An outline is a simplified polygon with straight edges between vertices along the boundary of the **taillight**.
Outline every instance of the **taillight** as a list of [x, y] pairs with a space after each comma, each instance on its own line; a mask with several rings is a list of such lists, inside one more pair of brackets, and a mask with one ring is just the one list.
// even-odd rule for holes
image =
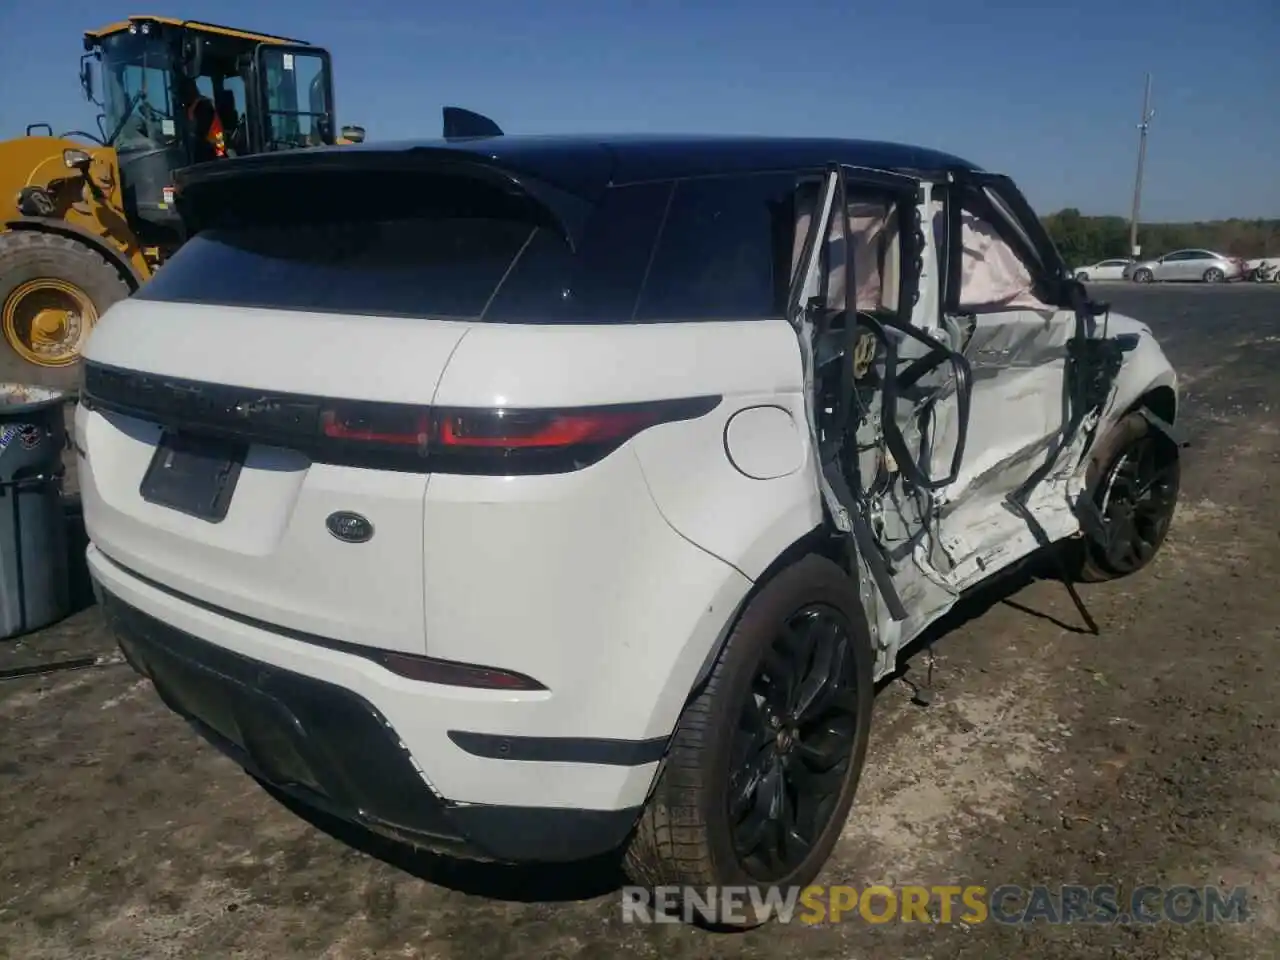
[[314, 455], [318, 459], [371, 468], [426, 470], [431, 436], [431, 415], [429, 409], [417, 406], [353, 401], [326, 401], [320, 412], [319, 423], [320, 441]]
[[321, 414], [321, 429], [324, 436], [330, 439], [400, 447], [420, 447], [425, 450], [430, 434], [430, 416], [428, 411], [422, 408], [354, 403], [345, 403], [323, 410]]
[[80, 402], [88, 408], [113, 411], [195, 435], [205, 434], [299, 451], [317, 463], [417, 473], [451, 473], [481, 475], [545, 474], [570, 471], [594, 464], [640, 432], [660, 424], [695, 419], [715, 410], [722, 398], [714, 396], [573, 408], [433, 408], [424, 405], [330, 398], [288, 393], [265, 393], [256, 389], [161, 376], [88, 363]]
[[499, 410], [443, 413], [440, 420], [439, 439], [445, 448], [474, 447], [519, 449], [540, 448], [559, 448], [626, 438], [656, 422], [654, 414], [645, 411], [566, 413], [537, 411], [517, 412]]
[[659, 424], [691, 419], [705, 415], [720, 403], [719, 396], [571, 409], [438, 409], [435, 414], [431, 445], [431, 468], [434, 472], [520, 474], [564, 472], [590, 466], [642, 431]]

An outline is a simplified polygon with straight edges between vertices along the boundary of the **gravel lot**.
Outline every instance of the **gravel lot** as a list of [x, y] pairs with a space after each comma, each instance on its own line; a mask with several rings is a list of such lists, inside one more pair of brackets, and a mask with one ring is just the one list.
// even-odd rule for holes
[[[890, 684], [878, 699], [870, 759], [848, 828], [821, 882], [857, 884], [1172, 884], [1248, 886], [1252, 921], [1243, 925], [1025, 926], [847, 922], [826, 926], [776, 925], [741, 935], [718, 935], [683, 926], [623, 924], [611, 865], [512, 871], [461, 865], [346, 835], [358, 848], [290, 812], [197, 738], [122, 664], [0, 683], [0, 954], [17, 958], [163, 957], [345, 958], [368, 957], [820, 957], [1255, 958], [1280, 954], [1280, 673], [1274, 660], [1280, 635], [1280, 496], [1280, 286], [1156, 286], [1096, 285], [1116, 308], [1152, 323], [1184, 379], [1185, 418], [1194, 446], [1186, 452], [1182, 503], [1166, 548], [1153, 568], [1130, 580], [1079, 590], [1102, 633], [1088, 633], [1061, 583], [1031, 580], [967, 606], [935, 643], [935, 704], [913, 707], [907, 683]], [[0, 669], [86, 652], [110, 657], [113, 647], [92, 607], [38, 635], [0, 645]], [[924, 672], [918, 655], [906, 675]]]

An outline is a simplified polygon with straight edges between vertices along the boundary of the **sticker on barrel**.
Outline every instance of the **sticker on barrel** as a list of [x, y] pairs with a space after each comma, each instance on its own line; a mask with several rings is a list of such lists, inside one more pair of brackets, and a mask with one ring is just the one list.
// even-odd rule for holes
[[6, 424], [0, 430], [0, 453], [6, 450], [17, 440], [21, 447], [26, 450], [34, 450], [41, 444], [44, 438], [44, 432], [35, 424]]

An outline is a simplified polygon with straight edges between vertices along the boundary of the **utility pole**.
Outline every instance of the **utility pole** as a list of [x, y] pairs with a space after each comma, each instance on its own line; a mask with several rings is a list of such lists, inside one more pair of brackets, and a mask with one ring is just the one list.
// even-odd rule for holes
[[1138, 126], [1139, 132], [1139, 144], [1136, 175], [1131, 216], [1130, 233], [1130, 255], [1137, 258], [1139, 254], [1138, 233], [1141, 195], [1145, 162], [1147, 138], [1150, 122], [1154, 115], [1154, 110], [1150, 107], [1152, 79], [1151, 74], [1147, 72], [1141, 120]]

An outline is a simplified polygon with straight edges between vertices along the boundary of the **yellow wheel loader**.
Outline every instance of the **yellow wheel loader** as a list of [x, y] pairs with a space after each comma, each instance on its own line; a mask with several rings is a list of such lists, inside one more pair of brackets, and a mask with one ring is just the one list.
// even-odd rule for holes
[[173, 205], [173, 171], [199, 162], [228, 162], [225, 157], [364, 140], [362, 127], [336, 128], [330, 58], [326, 50], [300, 41], [205, 23], [155, 16], [135, 16], [86, 33], [79, 77], [87, 99], [100, 108], [97, 134], [74, 130], [57, 136], [46, 123], [29, 126], [25, 135], [0, 144], [0, 377], [58, 387], [72, 387], [78, 380], [80, 349], [95, 322], [109, 306], [136, 290], [183, 242], [181, 221]]

